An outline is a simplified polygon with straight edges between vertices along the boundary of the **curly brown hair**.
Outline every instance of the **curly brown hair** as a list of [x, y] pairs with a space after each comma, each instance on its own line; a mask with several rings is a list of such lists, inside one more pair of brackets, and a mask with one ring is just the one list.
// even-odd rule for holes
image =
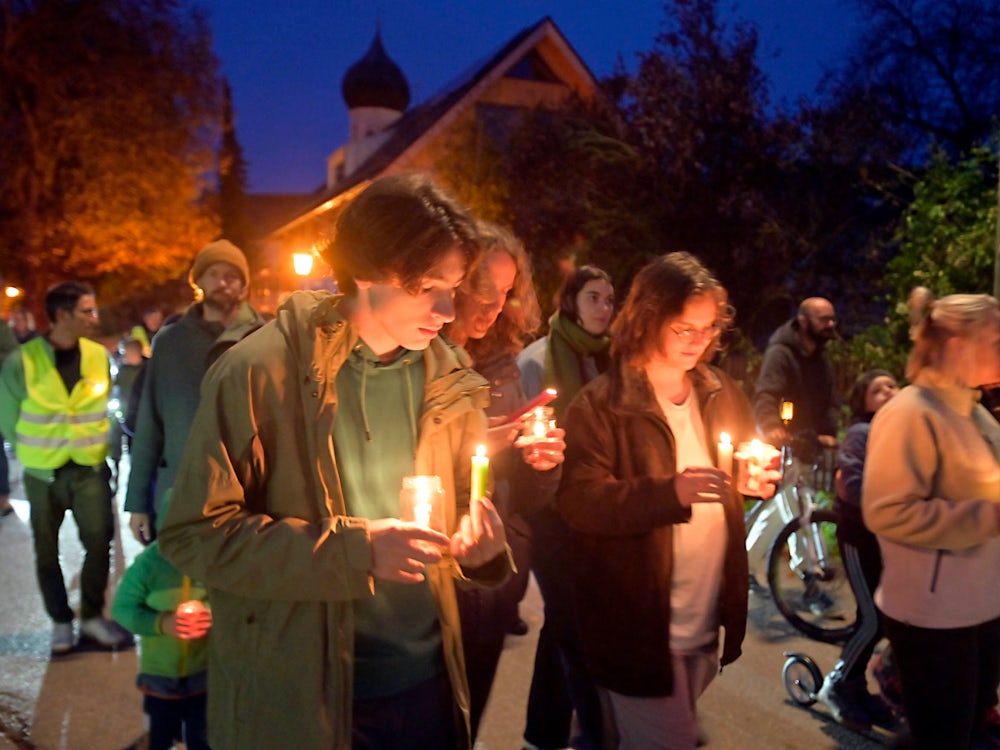
[[483, 338], [466, 342], [465, 347], [475, 361], [481, 362], [503, 353], [517, 354], [523, 347], [525, 341], [539, 328], [541, 321], [540, 307], [534, 287], [531, 260], [523, 244], [510, 231], [494, 223], [481, 220], [476, 223], [482, 252], [478, 260], [472, 267], [456, 296], [456, 322], [449, 325], [451, 329], [462, 320], [463, 312], [478, 304], [477, 298], [486, 281], [483, 275], [486, 259], [494, 250], [508, 253], [515, 263], [516, 271], [514, 282], [503, 308], [496, 321]]

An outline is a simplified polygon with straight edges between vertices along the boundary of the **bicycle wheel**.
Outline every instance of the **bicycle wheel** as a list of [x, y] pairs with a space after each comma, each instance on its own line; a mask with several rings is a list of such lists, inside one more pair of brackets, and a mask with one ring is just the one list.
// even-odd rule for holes
[[785, 652], [788, 657], [782, 669], [782, 679], [786, 690], [793, 701], [798, 705], [807, 706], [814, 704], [823, 681], [823, 677], [818, 667], [812, 659], [802, 654]]
[[[832, 511], [814, 510], [811, 515], [811, 522], [803, 528], [799, 518], [795, 518], [783, 527], [774, 540], [768, 558], [768, 579], [772, 597], [780, 613], [792, 626], [811, 639], [829, 643], [842, 643], [852, 635], [857, 626], [857, 605], [836, 540], [836, 516]], [[791, 562], [794, 558], [797, 564], [793, 570]]]

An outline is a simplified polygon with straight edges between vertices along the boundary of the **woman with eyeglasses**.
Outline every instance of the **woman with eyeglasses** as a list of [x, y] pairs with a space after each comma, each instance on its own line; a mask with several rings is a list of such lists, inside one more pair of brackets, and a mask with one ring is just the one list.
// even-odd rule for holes
[[[725, 290], [711, 272], [689, 253], [671, 253], [654, 260], [640, 271], [612, 328], [611, 368], [580, 391], [566, 412], [567, 451], [557, 503], [571, 529], [574, 574], [584, 649], [597, 684], [608, 692], [622, 750], [693, 749], [699, 739], [695, 703], [719, 669], [739, 657], [746, 626], [748, 573], [743, 541], [743, 506], [727, 473], [717, 468], [719, 435], [726, 431], [736, 443], [753, 438], [754, 428], [749, 402], [735, 381], [708, 363], [733, 315]], [[767, 472], [769, 483], [779, 478], [777, 472]], [[773, 494], [773, 483], [766, 484], [765, 494]], [[720, 628], [726, 632], [720, 651]]]

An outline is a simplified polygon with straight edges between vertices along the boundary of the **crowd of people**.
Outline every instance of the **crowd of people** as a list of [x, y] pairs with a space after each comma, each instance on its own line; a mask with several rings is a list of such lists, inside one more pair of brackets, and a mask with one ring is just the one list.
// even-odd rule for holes
[[[841, 431], [840, 403], [825, 346], [837, 333], [834, 305], [812, 296], [772, 335], [751, 394], [720, 367], [723, 337], [737, 315], [715, 273], [691, 253], [666, 253], [640, 269], [619, 306], [611, 275], [583, 265], [566, 276], [544, 335], [528, 251], [508, 229], [484, 221], [426, 177], [410, 174], [377, 179], [348, 203], [324, 252], [340, 291], [294, 293], [266, 320], [247, 303], [250, 273], [243, 250], [221, 238], [195, 253], [189, 276], [196, 302], [171, 320], [152, 307], [123, 339], [115, 376], [105, 347], [92, 340], [98, 320], [95, 290], [75, 280], [55, 285], [46, 294], [47, 333], [38, 335], [23, 314], [0, 329], [0, 429], [23, 465], [40, 593], [53, 625], [51, 654], [67, 654], [83, 639], [113, 650], [140, 638], [139, 676], [150, 747], [227, 748], [278, 747], [379, 749], [472, 748], [488, 703], [506, 636], [524, 631], [518, 608], [533, 572], [545, 603], [525, 717], [524, 749], [686, 749], [705, 743], [697, 701], [723, 667], [740, 656], [764, 548], [795, 511], [784, 494], [790, 476], [816, 461], [768, 465], [759, 477], [765, 510], [746, 533], [743, 500], [720, 439], [814, 446], [837, 454], [836, 501], [840, 549], [858, 602], [858, 627], [819, 693], [836, 720], [852, 728], [892, 727], [898, 748], [973, 748], [995, 713], [1000, 663], [1000, 439], [993, 386], [1000, 380], [1000, 306], [987, 294], [955, 294], [936, 300], [923, 288], [911, 297], [913, 348], [903, 390], [888, 370], [861, 372], [849, 396], [850, 423]], [[123, 440], [131, 463], [124, 503], [131, 533], [144, 547], [106, 602], [114, 493]], [[58, 535], [67, 510], [74, 515], [84, 550], [78, 633], [60, 562]], [[868, 688], [867, 666], [882, 635], [888, 638], [902, 687], [902, 717]], [[402, 521], [399, 489], [411, 479], [435, 478], [424, 516]], [[555, 401], [526, 413], [542, 426], [532, 431], [521, 418], [545, 389], [556, 389]], [[807, 605], [821, 617], [830, 603], [805, 577]], [[0, 515], [9, 513], [6, 454], [0, 450]]]

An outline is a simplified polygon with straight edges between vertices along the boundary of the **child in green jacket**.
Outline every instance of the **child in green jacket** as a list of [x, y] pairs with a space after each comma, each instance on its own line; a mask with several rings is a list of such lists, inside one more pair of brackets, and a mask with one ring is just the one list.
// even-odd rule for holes
[[204, 605], [206, 590], [200, 585], [194, 584], [162, 557], [155, 541], [138, 555], [121, 580], [111, 610], [112, 617], [120, 624], [140, 637], [140, 662], [137, 686], [144, 696], [143, 709], [147, 717], [150, 750], [172, 749], [182, 727], [185, 747], [191, 750], [207, 749], [206, 705], [207, 675], [207, 633], [211, 625], [211, 613]]

